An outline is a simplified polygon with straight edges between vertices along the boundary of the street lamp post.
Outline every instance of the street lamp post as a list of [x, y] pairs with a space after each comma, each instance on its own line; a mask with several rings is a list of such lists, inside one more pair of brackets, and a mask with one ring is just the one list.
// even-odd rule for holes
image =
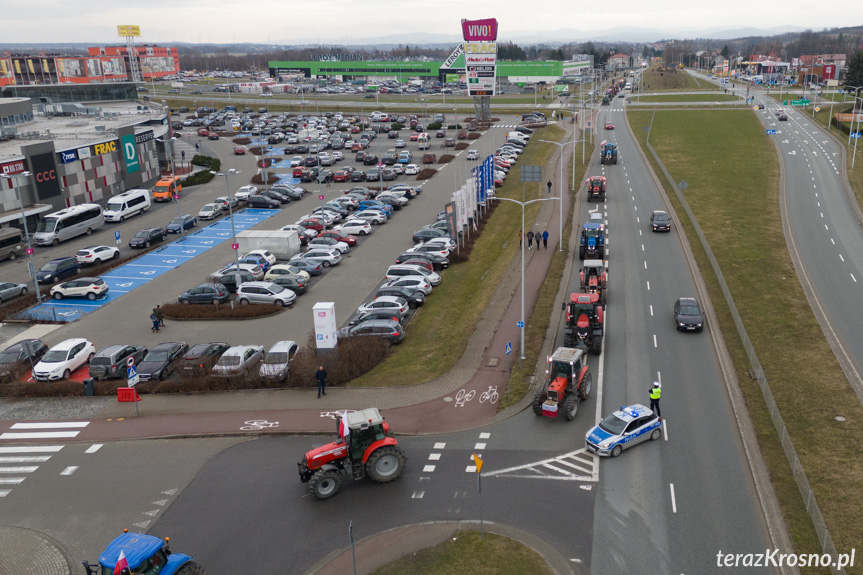
[[559, 200], [561, 203], [559, 213], [559, 251], [562, 251], [562, 234], [563, 204], [562, 200], [563, 190], [563, 175], [562, 171], [563, 165], [563, 150], [566, 145], [575, 144], [582, 140], [577, 141], [575, 140], [563, 143], [540, 139], [539, 142], [543, 142], [555, 145], [560, 149], [559, 174], [559, 191], [560, 195]]
[[[35, 272], [35, 267], [32, 247], [24, 208], [22, 191], [19, 185], [15, 185], [18, 195], [22, 221], [24, 226], [25, 236], [27, 247], [27, 252], [29, 256], [29, 271], [34, 284], [35, 294], [37, 298], [37, 304], [41, 304], [42, 298]], [[32, 174], [28, 170], [17, 174], [0, 174], [0, 177], [11, 180], [15, 180], [19, 178], [28, 179]]]
[[[521, 287], [520, 344], [520, 359], [525, 360], [525, 355], [524, 344], [525, 320], [525, 266], [524, 262], [525, 256], [524, 243], [522, 240], [521, 245]], [[521, 230], [524, 231], [525, 227], [525, 206], [536, 202], [545, 201], [558, 201], [560, 198], [541, 198], [523, 202], [518, 201], [513, 199], [495, 196], [490, 196], [489, 200], [499, 200], [508, 201], [520, 205], [522, 209], [522, 215]]]
[[[173, 141], [179, 139], [175, 136], [168, 138], [156, 138], [157, 141], [164, 143], [170, 142], [170, 151], [171, 155], [170, 160], [171, 174], [173, 183], [176, 179], [175, 172], [174, 146]], [[182, 221], [182, 218], [180, 202], [180, 196], [175, 183], [174, 185], [174, 198], [176, 202], [178, 211], [178, 217], [180, 220], [180, 224], [181, 238], [184, 239], [185, 235], [185, 228]]]
[[211, 171], [209, 172], [216, 176], [220, 176], [225, 178], [227, 196], [226, 200], [229, 210], [229, 218], [231, 223], [232, 233], [232, 247], [235, 255], [235, 263], [237, 272], [239, 272], [239, 267], [238, 248], [233, 246], [237, 246], [236, 235], [231, 201], [231, 195], [228, 177], [231, 175], [237, 175], [242, 173], [232, 168], [224, 172], [219, 172]]

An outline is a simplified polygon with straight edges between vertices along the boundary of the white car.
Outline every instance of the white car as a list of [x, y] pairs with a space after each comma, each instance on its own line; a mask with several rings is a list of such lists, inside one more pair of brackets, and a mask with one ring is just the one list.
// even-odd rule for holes
[[83, 265], [98, 264], [119, 257], [121, 251], [116, 247], [102, 245], [100, 246], [92, 246], [83, 248], [76, 253], [76, 260]]
[[452, 238], [448, 237], [437, 237], [435, 238], [430, 238], [423, 243], [427, 246], [432, 245], [439, 245], [447, 249], [451, 252], [456, 249], [456, 243]]
[[198, 213], [197, 217], [202, 220], [213, 219], [221, 214], [223, 209], [221, 204], [213, 203], [209, 203], [204, 205]]
[[342, 224], [338, 225], [333, 229], [343, 234], [364, 236], [370, 234], [372, 231], [372, 227], [369, 222], [362, 220], [351, 219]]
[[78, 369], [89, 362], [96, 353], [94, 345], [86, 339], [80, 338], [75, 338], [66, 340], [51, 348], [36, 365], [33, 370], [33, 378], [39, 381], [54, 381], [68, 379]]
[[376, 225], [387, 223], [387, 216], [382, 212], [375, 210], [368, 209], [354, 213], [352, 218], [366, 221], [371, 224]]
[[406, 147], [406, 145], [405, 140], [401, 139], [398, 139], [395, 143], [395, 148], [402, 148]]
[[234, 196], [237, 200], [242, 201], [247, 201], [249, 197], [258, 193], [258, 188], [252, 185], [243, 186], [237, 190]]
[[[250, 263], [239, 263], [239, 270], [242, 271], [247, 272], [253, 275], [256, 281], [260, 281], [264, 276], [264, 271], [260, 266]], [[229, 272], [235, 271], [237, 268], [237, 263], [231, 263], [211, 275], [215, 278], [219, 277]]]
[[260, 257], [266, 260], [270, 266], [275, 265], [277, 260], [276, 256], [267, 250], [258, 249], [256, 250], [252, 250], [248, 253], [241, 257], [241, 259], [250, 256], [255, 256]]
[[336, 162], [344, 160], [344, 154], [340, 151], [333, 151], [331, 155], [332, 159]]
[[343, 209], [352, 210], [358, 209], [359, 203], [355, 198], [348, 196], [342, 196], [328, 202], [328, 203], [324, 205], [330, 204], [335, 204], [339, 206]]
[[279, 230], [286, 231], [296, 231], [301, 234], [301, 233], [305, 233], [311, 238], [315, 238], [318, 234], [317, 230], [312, 229], [308, 229], [301, 226], [292, 224], [281, 227]]
[[466, 157], [467, 160], [478, 160], [479, 155], [477, 150], [468, 150]]
[[420, 243], [406, 251], [413, 252], [420, 252], [431, 253], [437, 255], [441, 257], [446, 257], [450, 254], [450, 250], [445, 247], [441, 245], [425, 245], [425, 243]]
[[338, 249], [327, 247], [316, 247], [309, 250], [303, 254], [298, 254], [292, 257], [291, 261], [299, 259], [309, 259], [321, 262], [324, 267], [329, 267], [338, 264], [341, 260], [341, 254]]
[[[442, 279], [440, 275], [421, 266], [413, 264], [397, 264], [390, 267], [385, 274], [385, 279], [388, 281], [409, 275], [423, 276], [434, 288], [440, 284]], [[407, 267], [407, 273], [404, 272]], [[401, 270], [397, 272], [394, 270]]]
[[91, 301], [103, 296], [108, 293], [109, 289], [108, 285], [101, 278], [91, 277], [79, 277], [56, 285], [50, 289], [50, 296], [58, 301], [68, 297], [83, 298], [85, 297]]
[[298, 155], [293, 157], [290, 160], [290, 167], [297, 167], [302, 165], [304, 159], [303, 156]]
[[380, 201], [384, 199], [388, 199], [396, 203], [401, 206], [406, 206], [409, 202], [409, 198], [404, 196], [389, 192], [384, 192], [377, 195], [376, 199]]
[[289, 264], [278, 264], [269, 268], [264, 277], [264, 281], [270, 281], [282, 275], [297, 275], [302, 277], [307, 283], [310, 279], [310, 274], [306, 271], [298, 268]]
[[213, 367], [211, 374], [216, 377], [227, 377], [241, 375], [253, 371], [258, 371], [260, 362], [263, 358], [264, 350], [263, 346], [257, 345], [239, 345], [231, 347], [222, 354], [219, 359]]
[[405, 287], [421, 291], [424, 295], [428, 296], [432, 290], [432, 285], [424, 276], [418, 275], [416, 276], [402, 276], [388, 281], [385, 285], [390, 286]]
[[418, 165], [414, 164], [407, 164], [405, 167], [405, 175], [416, 175], [419, 173], [419, 169]]
[[348, 244], [344, 242], [335, 240], [334, 242], [327, 241], [335, 238], [317, 238], [310, 241], [308, 245], [309, 249], [324, 247], [322, 248], [333, 248], [338, 250], [342, 254], [347, 253], [350, 249]]
[[408, 302], [403, 298], [396, 296], [381, 296], [371, 301], [363, 304], [359, 306], [357, 311], [361, 314], [369, 311], [380, 310], [396, 310], [400, 311], [402, 315], [406, 314], [408, 310]]

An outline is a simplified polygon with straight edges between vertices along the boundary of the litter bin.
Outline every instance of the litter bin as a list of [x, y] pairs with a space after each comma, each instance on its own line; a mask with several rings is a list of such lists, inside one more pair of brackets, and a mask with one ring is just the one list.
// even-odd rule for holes
[[88, 378], [83, 380], [84, 390], [84, 396], [94, 396], [94, 379]]

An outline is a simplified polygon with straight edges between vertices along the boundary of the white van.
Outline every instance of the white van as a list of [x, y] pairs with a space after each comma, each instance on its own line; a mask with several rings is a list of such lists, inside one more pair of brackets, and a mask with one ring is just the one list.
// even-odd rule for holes
[[145, 189], [133, 189], [112, 197], [108, 200], [103, 212], [103, 215], [106, 222], [123, 222], [126, 218], [134, 215], [141, 214], [151, 206], [151, 199], [149, 190]]
[[104, 225], [103, 212], [101, 206], [94, 204], [82, 204], [64, 209], [46, 216], [39, 221], [33, 237], [33, 242], [40, 246], [57, 245], [62, 241], [84, 234], [88, 235]]

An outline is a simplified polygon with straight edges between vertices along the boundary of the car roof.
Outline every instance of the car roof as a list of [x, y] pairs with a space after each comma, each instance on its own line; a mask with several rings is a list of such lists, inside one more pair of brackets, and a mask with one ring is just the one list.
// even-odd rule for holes
[[199, 355], [203, 352], [210, 347], [214, 345], [230, 345], [225, 342], [211, 342], [209, 343], [202, 343], [196, 344], [188, 349], [184, 357], [188, 358], [195, 354]]
[[648, 415], [653, 411], [641, 404], [635, 404], [630, 406], [622, 406], [620, 410], [616, 411], [612, 414], [624, 421], [629, 422], [640, 417]]
[[128, 346], [124, 345], [109, 345], [103, 349], [98, 352], [95, 357], [101, 357], [113, 355], [117, 351], [118, 351]]
[[[252, 281], [250, 282], [244, 282], [240, 288], [241, 289], [248, 287], [269, 287], [277, 284], [273, 282], [267, 281]], [[281, 287], [283, 286], [278, 286]]]
[[696, 299], [691, 297], [682, 297], [677, 301], [681, 304], [689, 305], [693, 305], [697, 306], [698, 304]]
[[281, 340], [283, 341], [278, 341], [269, 348], [268, 353], [288, 351], [295, 345], [299, 345], [295, 341], [291, 340]]
[[235, 345], [237, 346], [232, 346], [227, 350], [225, 352], [223, 356], [242, 356], [247, 349], [263, 350], [263, 347], [259, 345]]
[[67, 350], [83, 342], [89, 342], [84, 338], [70, 338], [59, 343], [51, 347], [51, 350]]
[[399, 322], [389, 319], [368, 319], [360, 322], [350, 328], [351, 331], [357, 330], [360, 326], [366, 327], [373, 326], [384, 326], [394, 328], [400, 325]]
[[400, 305], [404, 305], [407, 301], [403, 298], [398, 296], [377, 296], [374, 301], [386, 301], [396, 303]]
[[182, 342], [163, 342], [153, 347], [150, 351], [157, 351], [168, 350], [176, 346], [181, 346], [186, 345]]

